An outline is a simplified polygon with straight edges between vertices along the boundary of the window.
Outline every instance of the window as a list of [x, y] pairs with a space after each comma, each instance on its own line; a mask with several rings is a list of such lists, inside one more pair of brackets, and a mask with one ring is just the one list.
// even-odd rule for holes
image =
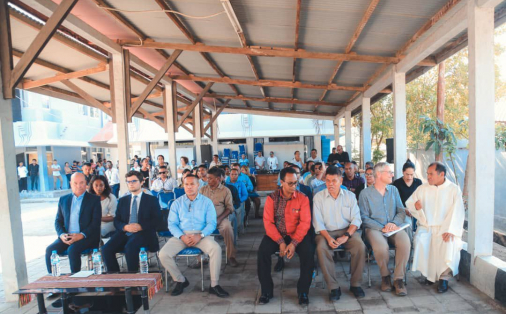
[[89, 108], [90, 110], [90, 117], [95, 118], [99, 118], [100, 116], [100, 114], [99, 109], [95, 108]]
[[270, 137], [269, 140], [270, 143], [277, 142], [275, 143], [286, 142], [300, 142], [300, 137], [298, 136], [294, 136], [296, 137]]
[[221, 144], [246, 144], [246, 139], [244, 138], [240, 139], [221, 139], [223, 140], [218, 139], [218, 143]]
[[86, 116], [88, 116], [88, 108], [89, 110], [88, 106], [83, 105], [79, 105], [79, 114]]

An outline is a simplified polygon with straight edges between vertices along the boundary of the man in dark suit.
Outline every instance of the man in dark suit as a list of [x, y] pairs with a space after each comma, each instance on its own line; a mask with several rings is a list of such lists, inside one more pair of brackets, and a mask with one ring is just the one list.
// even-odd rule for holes
[[99, 196], [90, 194], [86, 191], [86, 181], [83, 173], [77, 173], [71, 176], [71, 185], [72, 193], [61, 197], [59, 201], [57, 214], [55, 222], [55, 228], [59, 238], [46, 248], [46, 263], [49, 274], [51, 272], [51, 263], [50, 259], [53, 250], [60, 254], [67, 250], [71, 271], [73, 273], [81, 271], [81, 254], [85, 249], [99, 248], [102, 209]]
[[156, 230], [158, 222], [161, 218], [160, 206], [156, 197], [143, 193], [141, 188], [144, 179], [141, 173], [137, 171], [131, 171], [126, 174], [126, 181], [130, 194], [120, 198], [114, 220], [114, 225], [117, 231], [107, 243], [102, 247], [102, 253], [105, 264], [109, 272], [119, 272], [120, 270], [115, 254], [124, 251], [127, 264], [128, 271], [135, 272], [139, 269], [139, 257], [140, 248], [144, 247], [151, 252], [155, 252], [159, 250], [159, 245]]

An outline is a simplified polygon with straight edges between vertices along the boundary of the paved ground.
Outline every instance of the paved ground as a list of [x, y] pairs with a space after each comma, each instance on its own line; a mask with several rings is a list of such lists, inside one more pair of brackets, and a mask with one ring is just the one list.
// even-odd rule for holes
[[[331, 303], [328, 299], [328, 291], [322, 288], [322, 275], [316, 276], [315, 285], [310, 291], [310, 303], [308, 307], [299, 307], [296, 294], [296, 284], [299, 270], [297, 257], [287, 263], [283, 273], [272, 273], [275, 284], [275, 296], [268, 305], [257, 305], [256, 302], [260, 292], [256, 271], [256, 253], [263, 234], [263, 227], [260, 220], [252, 220], [245, 235], [239, 238], [238, 257], [241, 266], [235, 269], [223, 265], [220, 283], [232, 296], [227, 299], [221, 299], [211, 295], [207, 292], [209, 284], [209, 267], [205, 268], [205, 292], [200, 292], [200, 271], [187, 268], [185, 259], [180, 260], [179, 265], [191, 283], [181, 296], [173, 297], [163, 291], [158, 292], [151, 301], [152, 314], [165, 313], [196, 313], [200, 312], [211, 313], [337, 313], [410, 313], [414, 312], [459, 313], [506, 313], [506, 309], [464, 281], [459, 282], [455, 280], [450, 281], [450, 292], [441, 295], [436, 293], [435, 288], [422, 285], [418, 273], [408, 272], [408, 297], [397, 297], [392, 293], [379, 292], [380, 277], [376, 263], [371, 265], [372, 288], [367, 288], [367, 266], [364, 272], [363, 287], [366, 293], [366, 298], [356, 300], [348, 290], [349, 282], [349, 263], [347, 258], [336, 261], [336, 268], [338, 272], [343, 295], [339, 301]], [[36, 301], [20, 309], [14, 304], [8, 304], [0, 302], [0, 313], [18, 314], [25, 313], [37, 313]], [[45, 274], [44, 262], [40, 258], [29, 261], [28, 266], [31, 281]], [[41, 214], [31, 222], [36, 223], [38, 228], [46, 224], [52, 224], [52, 220]], [[68, 272], [68, 262], [63, 262], [64, 270]], [[169, 289], [172, 290], [173, 284], [169, 282]], [[23, 216], [26, 211], [23, 205]]]

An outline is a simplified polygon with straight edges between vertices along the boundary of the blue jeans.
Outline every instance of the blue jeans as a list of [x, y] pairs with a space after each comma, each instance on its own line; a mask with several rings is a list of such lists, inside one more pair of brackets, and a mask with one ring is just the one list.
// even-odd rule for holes
[[120, 184], [114, 184], [116, 185], [111, 185], [112, 193], [113, 194], [117, 197], [115, 198], [118, 198], [120, 186]]

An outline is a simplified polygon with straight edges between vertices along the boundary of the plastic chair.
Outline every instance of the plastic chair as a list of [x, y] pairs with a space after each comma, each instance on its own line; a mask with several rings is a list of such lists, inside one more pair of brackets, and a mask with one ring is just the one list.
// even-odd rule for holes
[[[179, 257], [200, 257], [201, 269], [201, 291], [204, 292], [204, 273], [203, 269], [204, 267], [204, 263], [203, 258], [204, 254], [199, 248], [193, 247], [189, 247], [180, 251], [176, 256], [176, 258]], [[166, 269], [165, 272], [166, 292], [168, 292], [168, 272]]]
[[185, 195], [185, 193], [184, 188], [175, 188], [173, 191], [175, 195], [175, 197], [176, 199], [184, 195]]
[[161, 192], [158, 194], [158, 198], [160, 205], [161, 209], [170, 209], [170, 206], [175, 199], [175, 193], [173, 192]]
[[151, 193], [153, 196], [158, 198], [158, 193], [159, 195], [160, 191], [151, 190]]

